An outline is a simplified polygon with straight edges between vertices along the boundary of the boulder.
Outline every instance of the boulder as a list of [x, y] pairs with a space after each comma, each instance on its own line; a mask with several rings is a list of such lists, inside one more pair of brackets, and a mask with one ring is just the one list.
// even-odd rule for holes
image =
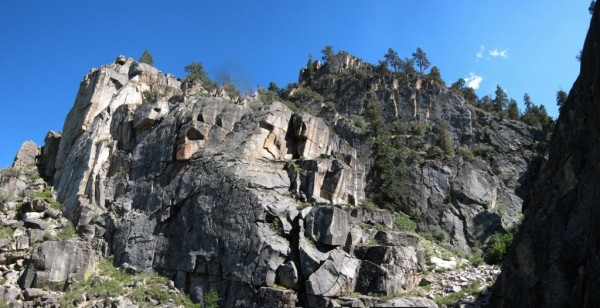
[[329, 257], [306, 281], [306, 291], [308, 295], [315, 295], [332, 297], [346, 295], [350, 294], [355, 287], [358, 271], [361, 261], [342, 251], [334, 250]]
[[94, 271], [95, 263], [95, 256], [94, 251], [89, 243], [81, 241], [71, 240], [69, 241], [50, 241], [44, 242], [37, 248], [33, 252], [24, 272], [19, 280], [19, 285], [23, 288], [46, 288], [50, 290], [63, 291], [74, 283], [83, 281], [86, 278]]
[[314, 207], [306, 218], [305, 227], [305, 235], [312, 240], [328, 245], [335, 246], [341, 246], [345, 245], [347, 240], [350, 229], [350, 217], [347, 211], [333, 206], [317, 206], [319, 207]]
[[290, 289], [298, 289], [299, 274], [295, 264], [289, 261], [280, 266], [277, 270], [277, 283], [280, 285]]

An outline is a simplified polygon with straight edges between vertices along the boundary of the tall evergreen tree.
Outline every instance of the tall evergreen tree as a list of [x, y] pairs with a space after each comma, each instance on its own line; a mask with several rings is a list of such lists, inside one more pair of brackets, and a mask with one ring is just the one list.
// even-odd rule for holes
[[506, 93], [498, 84], [495, 91], [495, 97], [493, 100], [494, 111], [499, 112], [505, 109], [508, 103], [508, 99]]
[[568, 95], [565, 91], [561, 90], [558, 90], [556, 96], [557, 105], [559, 109], [559, 113], [561, 111], [563, 107], [566, 103], [568, 96]]
[[150, 65], [154, 65], [153, 58], [149, 52], [148, 50], [145, 50], [141, 56], [140, 55], [139, 62], [142, 63], [148, 64]]
[[523, 98], [524, 104], [526, 108], [525, 111], [526, 113], [533, 109], [533, 108], [535, 105], [531, 100], [531, 99], [528, 93], [525, 93]]
[[412, 55], [414, 60], [416, 64], [419, 68], [419, 74], [422, 75], [423, 70], [427, 69], [430, 65], [431, 64], [428, 59], [424, 51], [419, 47]]
[[398, 53], [391, 48], [389, 48], [387, 53], [383, 56], [389, 65], [393, 68], [393, 73], [397, 73], [400, 68], [401, 62], [402, 61], [399, 56]]
[[374, 202], [389, 209], [394, 209], [401, 196], [402, 182], [402, 171], [398, 166], [398, 152], [392, 145], [392, 139], [390, 134], [386, 129], [385, 124], [385, 120], [382, 115], [382, 107], [380, 102], [376, 100], [371, 100], [367, 106], [367, 115], [370, 120], [369, 131], [369, 145], [371, 152], [371, 156], [373, 163], [370, 176], [373, 178], [373, 186], [370, 195]]
[[512, 120], [519, 120], [520, 115], [519, 112], [517, 101], [513, 99], [510, 99], [510, 100], [507, 107], [507, 117]]

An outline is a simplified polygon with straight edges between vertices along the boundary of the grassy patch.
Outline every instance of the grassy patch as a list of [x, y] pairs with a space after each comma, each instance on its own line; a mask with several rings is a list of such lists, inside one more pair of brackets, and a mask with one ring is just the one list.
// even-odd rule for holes
[[465, 298], [470, 295], [476, 295], [480, 293], [480, 283], [477, 281], [472, 281], [469, 285], [464, 288], [459, 292], [453, 293], [443, 297], [439, 296], [436, 296], [435, 300], [438, 305], [444, 305], [449, 306], [453, 305], [458, 301]]
[[10, 238], [12, 238], [13, 234], [13, 229], [9, 226], [1, 226], [0, 229], [0, 240]]
[[494, 148], [492, 146], [484, 144], [480, 144], [476, 145], [473, 151], [474, 156], [478, 156], [484, 158], [488, 158], [494, 152]]
[[78, 306], [82, 301], [84, 295], [88, 298], [99, 300], [127, 295], [136, 305], [146, 307], [155, 306], [157, 301], [160, 304], [168, 304], [171, 300], [176, 306], [193, 307], [202, 307], [197, 304], [193, 304], [189, 297], [182, 292], [174, 292], [167, 287], [168, 279], [154, 274], [138, 274], [132, 275], [121, 272], [113, 266], [112, 261], [108, 259], [103, 259], [98, 262], [98, 266], [96, 275], [90, 275], [88, 280], [80, 283], [71, 291], [64, 293], [59, 302], [62, 307], [69, 307]]
[[53, 198], [51, 189], [47, 187], [42, 191], [34, 194], [30, 196], [30, 200], [37, 199], [42, 199], [46, 201], [50, 206], [51, 208], [56, 209], [62, 211], [64, 210], [64, 206]]
[[397, 212], [399, 213], [393, 213], [393, 223], [394, 229], [401, 231], [415, 232], [417, 227], [415, 222], [407, 215], [403, 213]]

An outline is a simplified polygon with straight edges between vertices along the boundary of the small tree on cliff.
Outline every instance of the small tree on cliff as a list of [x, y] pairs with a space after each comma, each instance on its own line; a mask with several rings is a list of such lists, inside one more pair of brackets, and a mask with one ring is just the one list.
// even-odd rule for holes
[[568, 95], [565, 91], [561, 90], [558, 90], [556, 96], [557, 105], [559, 108], [559, 112], [561, 111], [567, 100], [568, 96]]
[[421, 48], [417, 48], [417, 50], [412, 55], [414, 60], [416, 64], [419, 68], [419, 75], [423, 76], [422, 75], [423, 70], [427, 69], [430, 65], [431, 64], [427, 57], [425, 53]]
[[331, 45], [326, 45], [322, 51], [321, 51], [323, 55], [322, 58], [322, 59], [324, 62], [328, 62], [332, 59], [334, 55], [333, 48]]
[[194, 82], [198, 80], [204, 83], [211, 81], [202, 64], [198, 62], [193, 62], [190, 64], [186, 65], [184, 69], [187, 74], [186, 78], [190, 81]]
[[148, 65], [152, 65], [154, 64], [153, 59], [151, 55], [148, 50], [145, 50], [141, 56], [140, 55], [139, 62], [141, 63], [150, 64]]

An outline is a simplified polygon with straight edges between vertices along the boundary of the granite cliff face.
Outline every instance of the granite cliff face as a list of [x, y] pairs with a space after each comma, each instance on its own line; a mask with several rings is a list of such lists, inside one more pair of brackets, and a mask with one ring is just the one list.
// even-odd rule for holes
[[[319, 68], [312, 79], [308, 82], [305, 71], [301, 71], [300, 86], [292, 89], [288, 95], [290, 99], [303, 88], [308, 88], [321, 95], [321, 105], [318, 114], [326, 120], [340, 136], [357, 149], [359, 159], [369, 166], [371, 162], [365, 134], [356, 128], [356, 119], [362, 117], [369, 100], [379, 100], [383, 103], [385, 117], [390, 123], [398, 118], [405, 127], [404, 135], [395, 137], [403, 139], [409, 150], [413, 151], [405, 176], [405, 191], [402, 203], [402, 211], [411, 215], [417, 222], [420, 232], [442, 234], [454, 248], [470, 253], [474, 247], [487, 243], [494, 232], [501, 232], [510, 228], [520, 221], [523, 200], [527, 195], [532, 176], [537, 172], [537, 162], [534, 158], [535, 145], [544, 139], [541, 131], [517, 121], [508, 120], [479, 110], [438, 82], [427, 78], [418, 78], [414, 76], [392, 77], [378, 75], [376, 67], [346, 53], [341, 52]], [[440, 136], [444, 130], [450, 140], [455, 154], [450, 157], [439, 154]], [[475, 158], [463, 153], [475, 153]]]
[[[51, 184], [64, 208], [62, 215], [74, 223], [79, 238], [66, 244], [43, 244], [36, 251], [13, 249], [8, 251], [23, 254], [21, 264], [8, 261], [19, 274], [22, 289], [47, 287], [61, 292], [82, 279], [82, 268], [92, 270], [95, 265], [90, 255], [114, 256], [114, 263], [133, 272], [160, 272], [199, 303], [207, 292], [218, 292], [223, 306], [288, 307], [299, 305], [318, 307], [341, 304], [361, 306], [388, 305], [436, 306], [431, 300], [414, 298], [387, 300], [370, 294], [396, 296], [415, 289], [425, 269], [424, 249], [415, 235], [394, 230], [391, 212], [359, 207], [372, 188], [368, 175], [371, 167], [366, 137], [354, 119], [363, 115], [367, 101], [375, 97], [385, 103], [384, 113], [389, 120], [397, 118], [423, 129], [410, 130], [400, 137], [415, 154], [408, 166], [402, 211], [413, 214], [420, 232], [436, 233], [452, 247], [467, 252], [489, 240], [490, 235], [518, 223], [523, 199], [527, 196], [535, 141], [541, 137], [538, 131], [519, 122], [494, 117], [472, 106], [437, 82], [420, 78], [395, 79], [377, 76], [372, 65], [342, 52], [320, 67], [309, 83], [302, 72], [299, 85], [291, 87], [283, 95], [303, 107], [293, 112], [289, 103], [264, 103], [259, 95], [237, 98], [161, 72], [154, 67], [120, 56], [115, 62], [92, 71], [85, 76], [61, 134], [50, 132], [41, 148], [28, 143], [20, 152], [13, 168], [30, 168], [40, 176], [40, 190]], [[32, 216], [25, 207], [15, 214], [15, 205], [34, 202], [27, 190], [33, 183], [19, 170], [20, 174], [0, 174], [0, 188], [4, 194], [2, 209], [6, 220]], [[62, 267], [61, 275], [45, 281], [52, 261], [44, 256], [58, 254], [61, 250], [84, 254], [77, 268]], [[457, 155], [441, 156], [436, 150], [441, 129], [445, 125]], [[10, 220], [11, 229], [33, 229]], [[40, 215], [41, 223], [50, 218]]]
[[[366, 211], [355, 206], [364, 197], [365, 167], [348, 143], [333, 133], [322, 119], [306, 113], [294, 113], [282, 103], [263, 104], [254, 97], [241, 101], [219, 94], [211, 94], [203, 88], [161, 73], [153, 67], [120, 57], [114, 63], [91, 71], [82, 82], [75, 104], [68, 116], [61, 136], [51, 134], [41, 156], [43, 174], [52, 182], [64, 207], [64, 215], [75, 222], [79, 234], [102, 256], [114, 255], [114, 263], [143, 272], [156, 271], [171, 278], [176, 286], [188, 292], [193, 300], [201, 301], [206, 292], [217, 291], [224, 306], [323, 306], [334, 300], [338, 302], [377, 303], [377, 298], [348, 297], [352, 292], [394, 294], [412, 290], [418, 283], [424, 268], [423, 249], [414, 235], [393, 231], [391, 214], [386, 211]], [[27, 267], [22, 287], [31, 287], [43, 270], [34, 262]], [[143, 96], [153, 92], [160, 94], [151, 101]], [[302, 204], [295, 197], [312, 202]]]
[[500, 307], [596, 307], [600, 301], [600, 265], [598, 261], [599, 229], [598, 201], [600, 197], [600, 187], [598, 179], [600, 172], [596, 159], [600, 153], [597, 145], [600, 134], [600, 71], [598, 66], [600, 58], [600, 7], [596, 6], [582, 53], [580, 74], [569, 94], [568, 100], [561, 112], [550, 144], [548, 157], [531, 193], [522, 227], [517, 234], [512, 247], [502, 267], [502, 275], [496, 283], [494, 305]]

